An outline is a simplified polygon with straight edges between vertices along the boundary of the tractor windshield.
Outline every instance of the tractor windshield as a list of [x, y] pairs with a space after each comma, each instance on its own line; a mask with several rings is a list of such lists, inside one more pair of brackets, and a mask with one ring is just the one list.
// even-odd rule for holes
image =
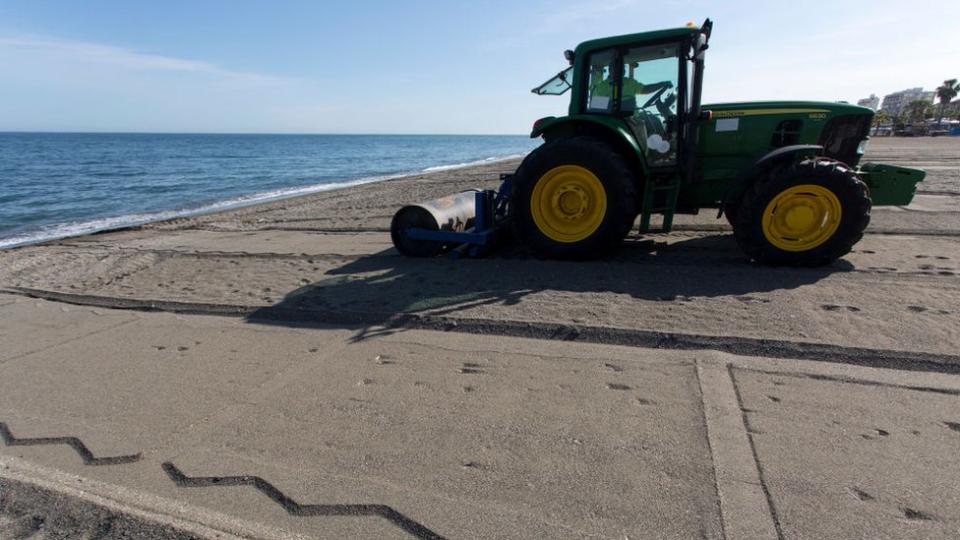
[[588, 113], [612, 114], [624, 118], [643, 148], [649, 163], [654, 166], [666, 166], [676, 164], [678, 133], [676, 127], [677, 109], [677, 89], [681, 63], [679, 43], [662, 44], [633, 47], [628, 49], [611, 49], [599, 51], [591, 54], [588, 61], [587, 88], [585, 105]]
[[670, 128], [675, 125], [677, 113], [677, 90], [679, 70], [679, 44], [633, 47], [623, 54], [622, 98], [620, 104], [621, 112], [630, 114], [628, 122], [641, 140], [645, 140], [648, 163], [654, 166], [670, 165], [676, 162], [677, 150], [677, 130]]
[[541, 85], [533, 89], [532, 92], [539, 95], [561, 95], [570, 89], [573, 71], [573, 66], [562, 71], [552, 78]]

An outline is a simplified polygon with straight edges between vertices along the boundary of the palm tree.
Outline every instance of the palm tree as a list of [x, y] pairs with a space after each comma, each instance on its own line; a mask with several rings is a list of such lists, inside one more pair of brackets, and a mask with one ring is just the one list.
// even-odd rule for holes
[[906, 109], [907, 117], [910, 122], [922, 122], [926, 117], [930, 109], [931, 103], [925, 100], [915, 100], [908, 103]]
[[957, 96], [960, 91], [960, 86], [957, 79], [944, 80], [944, 84], [936, 89], [936, 95], [939, 100], [938, 127], [942, 120], [944, 107], [948, 104]]
[[944, 116], [949, 119], [956, 118], [960, 118], [960, 100], [952, 102], [944, 107]]
[[879, 134], [879, 126], [891, 123], [892, 119], [889, 113], [883, 110], [878, 110], [874, 115], [873, 119], [872, 124], [874, 128], [874, 134]]
[[924, 121], [932, 104], [924, 100], [915, 100], [908, 103], [900, 112], [897, 116], [896, 123], [902, 125], [906, 132], [913, 136], [925, 134], [926, 130], [926, 126]]

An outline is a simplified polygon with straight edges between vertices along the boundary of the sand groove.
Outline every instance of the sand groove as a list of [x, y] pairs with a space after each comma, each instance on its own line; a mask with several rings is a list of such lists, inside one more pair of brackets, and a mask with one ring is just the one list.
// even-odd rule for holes
[[[960, 355], [888, 349], [855, 347], [809, 342], [743, 337], [660, 332], [633, 328], [618, 328], [529, 321], [476, 319], [411, 313], [346, 312], [341, 310], [264, 308], [257, 306], [191, 303], [159, 300], [145, 300], [75, 294], [21, 288], [4, 290], [9, 293], [78, 305], [107, 308], [203, 315], [236, 316], [246, 317], [253, 322], [270, 323], [288, 323], [299, 326], [348, 325], [352, 326], [373, 325], [387, 329], [411, 329], [446, 331], [632, 346], [651, 348], [687, 350], [708, 349], [740, 355], [811, 360], [918, 371], [960, 373]], [[369, 328], [360, 331], [358, 339], [363, 339]]]
[[164, 462], [161, 467], [171, 480], [181, 487], [251, 486], [259, 491], [282, 507], [289, 514], [302, 517], [323, 516], [378, 516], [388, 520], [414, 537], [422, 539], [440, 539], [445, 538], [421, 524], [415, 521], [389, 506], [380, 504], [300, 504], [267, 481], [257, 476], [247, 475], [234, 476], [194, 477], [187, 476], [171, 462]]
[[71, 436], [59, 437], [18, 438], [13, 435], [5, 423], [0, 422], [0, 436], [6, 445], [11, 446], [61, 445], [70, 446], [81, 458], [85, 465], [97, 466], [127, 464], [139, 461], [142, 457], [141, 453], [108, 457], [96, 457], [80, 439]]

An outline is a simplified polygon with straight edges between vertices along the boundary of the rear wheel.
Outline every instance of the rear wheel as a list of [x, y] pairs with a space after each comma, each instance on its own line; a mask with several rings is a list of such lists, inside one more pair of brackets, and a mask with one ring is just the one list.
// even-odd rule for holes
[[537, 256], [545, 258], [584, 259], [600, 257], [617, 247], [630, 230], [636, 215], [634, 176], [624, 158], [600, 140], [590, 137], [575, 137], [545, 144], [530, 154], [517, 170], [511, 201], [511, 217], [516, 237]]
[[730, 204], [732, 205], [725, 206], [723, 210], [723, 214], [726, 219], [728, 223], [731, 227], [735, 226], [737, 209], [739, 208], [739, 204]]
[[870, 218], [871, 203], [866, 186], [847, 165], [836, 161], [823, 158], [812, 158], [773, 172], [771, 177], [757, 183], [745, 193], [735, 213], [731, 216], [736, 240], [748, 257], [764, 264], [802, 266], [819, 266], [831, 263], [849, 252], [854, 244], [860, 240]]

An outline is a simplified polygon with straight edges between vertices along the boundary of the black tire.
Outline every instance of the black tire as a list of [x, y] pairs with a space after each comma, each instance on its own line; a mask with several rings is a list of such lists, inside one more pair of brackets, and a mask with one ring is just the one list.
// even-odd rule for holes
[[723, 214], [726, 219], [728, 223], [731, 227], [735, 227], [737, 212], [739, 207], [739, 203], [732, 203], [725, 206], [724, 209]]
[[[634, 182], [635, 176], [625, 158], [600, 139], [586, 136], [578, 136], [544, 144], [529, 154], [517, 170], [510, 200], [510, 215], [515, 237], [537, 257], [556, 259], [593, 259], [608, 254], [619, 246], [630, 231], [637, 214]], [[532, 215], [531, 200], [535, 187], [546, 172], [563, 165], [577, 165], [593, 173], [602, 184], [606, 200], [606, 210], [598, 227], [586, 238], [572, 242], [565, 242], [552, 239], [541, 231]]]
[[[757, 182], [745, 192], [733, 217], [734, 235], [738, 244], [749, 258], [763, 264], [812, 267], [830, 264], [848, 253], [861, 238], [870, 220], [871, 203], [868, 188], [846, 164], [827, 158], [811, 158], [775, 170], [767, 177]], [[839, 200], [841, 217], [836, 230], [822, 243], [804, 251], [792, 251], [779, 248], [768, 240], [763, 229], [763, 214], [771, 200], [783, 191], [795, 186], [811, 184], [828, 189]]]

